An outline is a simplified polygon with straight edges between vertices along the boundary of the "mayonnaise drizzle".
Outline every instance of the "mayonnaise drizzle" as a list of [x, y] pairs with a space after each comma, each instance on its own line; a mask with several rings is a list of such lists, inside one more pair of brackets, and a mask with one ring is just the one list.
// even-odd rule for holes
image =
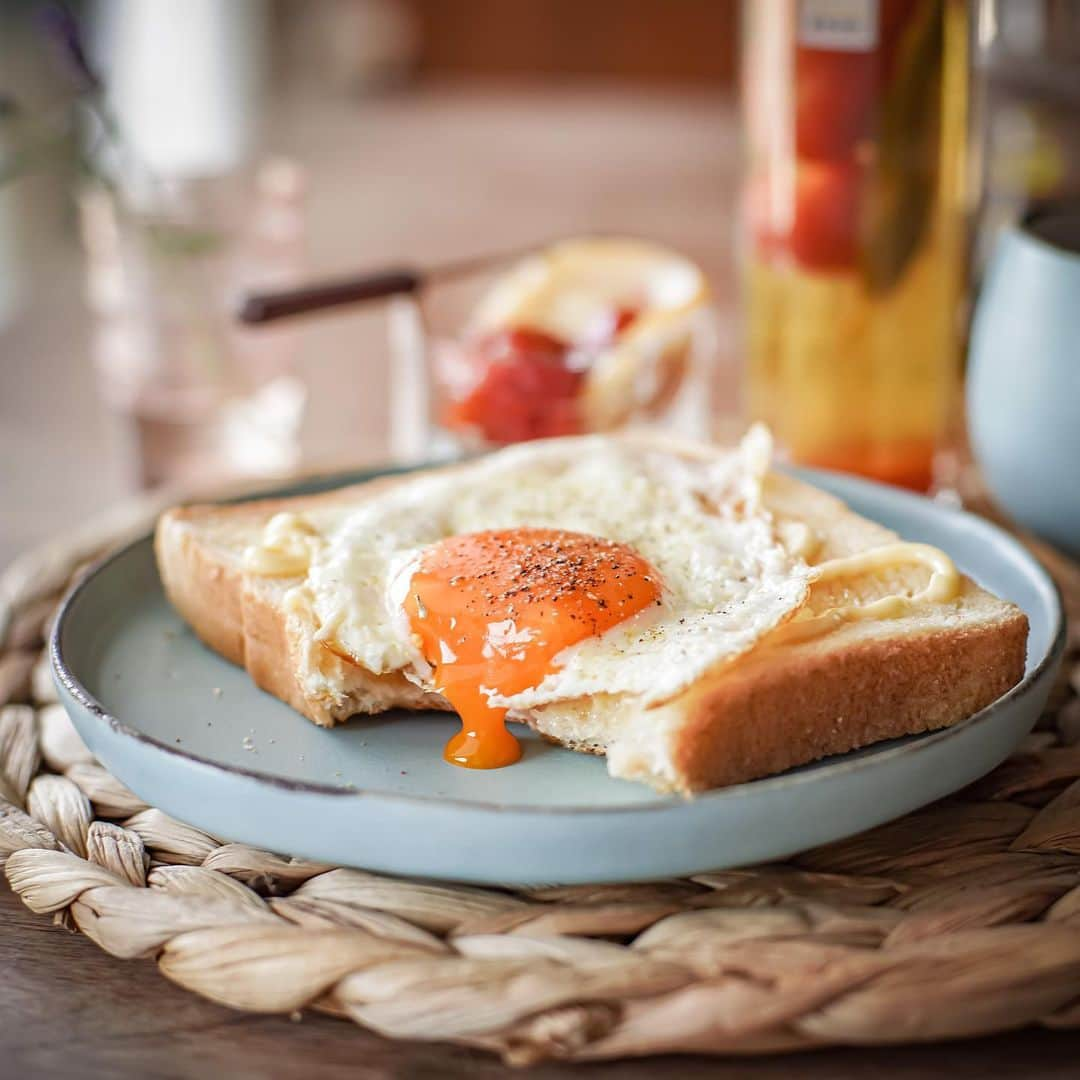
[[299, 513], [281, 512], [273, 516], [266, 524], [260, 542], [248, 546], [243, 552], [242, 561], [244, 569], [252, 573], [270, 577], [290, 577], [306, 575], [313, 557], [322, 542], [321, 536], [311, 523]]
[[923, 588], [909, 596], [893, 594], [865, 604], [839, 605], [813, 616], [805, 608], [777, 632], [777, 639], [786, 642], [807, 640], [849, 622], [897, 618], [915, 611], [922, 605], [949, 602], [959, 592], [960, 576], [954, 564], [945, 553], [929, 545], [918, 543], [898, 542], [822, 563], [816, 569], [815, 583], [887, 569], [909, 563], [919, 563], [931, 570], [929, 581]]

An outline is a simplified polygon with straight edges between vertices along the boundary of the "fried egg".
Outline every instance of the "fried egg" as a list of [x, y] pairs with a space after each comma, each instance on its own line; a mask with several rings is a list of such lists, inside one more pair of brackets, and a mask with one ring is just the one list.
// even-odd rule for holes
[[[758, 428], [727, 456], [683, 450], [648, 438], [590, 436], [519, 445], [472, 463], [426, 474], [375, 495], [342, 514], [309, 512], [298, 525], [308, 568], [291, 601], [311, 612], [318, 642], [375, 675], [398, 671], [418, 686], [441, 694], [462, 716], [463, 730], [447, 747], [447, 760], [478, 768], [512, 763], [520, 752], [503, 723], [546, 705], [601, 695], [626, 695], [645, 707], [665, 703], [703, 675], [743, 653], [804, 605], [813, 573], [794, 546], [781, 535], [762, 501], [762, 484], [772, 449], [767, 432]], [[271, 522], [266, 534], [281, 546], [284, 526]]]

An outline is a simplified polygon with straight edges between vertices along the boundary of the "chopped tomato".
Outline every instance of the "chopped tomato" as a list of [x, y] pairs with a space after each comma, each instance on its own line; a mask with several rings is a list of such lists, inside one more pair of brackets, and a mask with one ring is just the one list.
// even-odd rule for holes
[[525, 360], [554, 363], [563, 361], [568, 348], [567, 343], [551, 334], [529, 327], [516, 327], [492, 333], [478, 340], [476, 355], [489, 363], [504, 361], [518, 361]]
[[450, 405], [445, 420], [451, 428], [475, 428], [488, 443], [499, 444], [580, 433], [581, 421], [578, 400], [584, 373], [566, 366], [569, 349], [565, 342], [543, 332], [529, 328], [513, 328], [488, 335], [474, 343], [469, 357], [476, 374], [476, 384], [462, 399]]
[[612, 310], [612, 325], [610, 339], [614, 340], [640, 316], [640, 309], [629, 306], [621, 306]]

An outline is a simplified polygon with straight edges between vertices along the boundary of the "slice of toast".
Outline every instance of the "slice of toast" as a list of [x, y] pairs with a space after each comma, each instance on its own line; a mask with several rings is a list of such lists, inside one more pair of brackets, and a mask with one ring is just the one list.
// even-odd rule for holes
[[[545, 705], [516, 716], [550, 739], [577, 750], [606, 754], [612, 775], [642, 780], [659, 789], [689, 793], [750, 780], [882, 740], [948, 726], [985, 707], [1019, 681], [1024, 671], [1027, 625], [1025, 614], [964, 578], [957, 596], [946, 602], [924, 602], [893, 618], [850, 620], [809, 639], [774, 630], [743, 655], [722, 665], [662, 705], [647, 707], [625, 696], [602, 695]], [[288, 592], [301, 578], [264, 577], [244, 571], [243, 551], [258, 541], [269, 518], [285, 508], [330, 520], [394, 485], [410, 483], [413, 473], [315, 496], [237, 504], [181, 507], [161, 515], [155, 545], [163, 582], [172, 603], [208, 646], [248, 670], [255, 683], [318, 724], [331, 725], [352, 715], [393, 709], [449, 709], [442, 696], [419, 689], [399, 672], [377, 675], [317, 644], [310, 613], [289, 609]], [[819, 542], [806, 560], [813, 565], [896, 542], [896, 534], [851, 512], [840, 500], [782, 474], [769, 473], [764, 486], [765, 503], [778, 523], [793, 522], [808, 525]], [[903, 564], [844, 583], [862, 604], [884, 596], [917, 592], [930, 574], [919, 564]], [[836, 603], [824, 582], [812, 586], [808, 608], [822, 611]]]

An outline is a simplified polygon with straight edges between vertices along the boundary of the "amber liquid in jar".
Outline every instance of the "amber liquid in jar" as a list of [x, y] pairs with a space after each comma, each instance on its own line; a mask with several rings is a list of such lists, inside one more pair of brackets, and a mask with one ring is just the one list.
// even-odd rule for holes
[[935, 457], [945, 445], [957, 399], [967, 252], [968, 14], [964, 0], [755, 0], [744, 5], [744, 103], [749, 152], [744, 198], [746, 228], [743, 273], [747, 319], [746, 401], [752, 418], [766, 421], [792, 460], [847, 471], [923, 491], [933, 484]]

